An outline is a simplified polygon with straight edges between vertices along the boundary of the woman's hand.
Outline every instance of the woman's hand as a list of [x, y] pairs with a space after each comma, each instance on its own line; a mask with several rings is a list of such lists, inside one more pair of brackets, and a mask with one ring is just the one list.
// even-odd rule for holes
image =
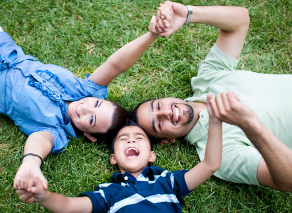
[[[32, 178], [36, 177], [40, 179], [42, 183], [43, 188], [46, 189], [47, 189], [48, 185], [48, 183], [42, 172], [40, 168], [40, 164], [35, 164], [31, 162], [25, 161], [25, 157], [23, 161], [23, 162], [19, 168], [14, 179], [14, 188], [17, 189], [22, 189], [21, 185], [20, 184], [21, 180]], [[28, 158], [27, 156], [26, 158]]]

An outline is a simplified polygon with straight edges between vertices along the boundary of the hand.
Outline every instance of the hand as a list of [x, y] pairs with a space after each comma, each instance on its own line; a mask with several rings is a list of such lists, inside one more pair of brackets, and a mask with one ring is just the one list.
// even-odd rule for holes
[[23, 161], [16, 174], [14, 180], [14, 188], [17, 189], [21, 189], [20, 185], [20, 181], [23, 180], [28, 179], [32, 177], [36, 177], [40, 179], [42, 181], [42, 185], [44, 189], [47, 189], [48, 185], [48, 183], [44, 176], [43, 175], [39, 166], [28, 162]]
[[216, 95], [214, 99], [209, 100], [209, 102], [216, 118], [221, 121], [224, 122], [241, 127], [241, 128], [247, 125], [251, 126], [250, 125], [253, 121], [258, 120], [257, 115], [249, 107], [242, 103], [241, 102], [239, 98], [232, 92], [223, 92], [220, 94]]
[[160, 4], [160, 6], [157, 11], [156, 22], [157, 20], [156, 27], [156, 32], [157, 30], [160, 34], [161, 36], [161, 33], [166, 32], [168, 31], [172, 24], [172, 19], [173, 13], [172, 9], [168, 6], [164, 4]]
[[46, 190], [44, 190], [42, 186], [42, 181], [38, 178], [34, 178], [32, 177], [28, 179], [21, 179], [19, 182], [20, 187], [21, 189], [16, 190], [16, 192], [19, 196], [19, 199], [24, 202], [30, 204], [28, 203], [32, 203], [34, 201], [38, 201], [42, 200], [45, 196]]
[[159, 34], [159, 32], [156, 28], [157, 20], [156, 22], [156, 17], [154, 16], [153, 15], [150, 21], [149, 28], [149, 32], [151, 32], [153, 34]]
[[171, 143], [175, 143], [176, 140], [174, 139], [163, 139], [160, 143], [160, 145], [165, 145]]
[[[188, 11], [188, 10], [183, 4], [167, 1], [162, 4], [170, 9], [166, 9], [166, 7], [160, 7], [159, 10], [161, 14], [162, 15], [157, 16], [156, 18], [160, 28], [164, 31], [159, 34], [160, 35], [163, 37], [167, 37], [172, 34], [183, 26], [187, 19]], [[164, 29], [163, 20], [164, 18], [169, 21], [170, 25], [168, 30], [166, 32]]]
[[217, 122], [219, 121], [215, 116], [213, 109], [210, 103], [210, 102], [212, 99], [212, 95], [210, 92], [207, 97], [207, 111], [209, 115], [209, 119], [210, 118], [215, 121]]

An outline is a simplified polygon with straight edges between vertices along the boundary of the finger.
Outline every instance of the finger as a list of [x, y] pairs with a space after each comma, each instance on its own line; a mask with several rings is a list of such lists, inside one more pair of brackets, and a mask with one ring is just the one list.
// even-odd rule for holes
[[17, 189], [16, 192], [19, 196], [24, 194], [28, 192], [25, 190], [19, 189], [21, 190]]
[[30, 192], [26, 192], [26, 193], [19, 196], [19, 198], [21, 201], [26, 202], [27, 199], [33, 196], [34, 195]]
[[212, 99], [209, 100], [210, 107], [211, 105], [212, 110], [214, 113], [215, 117], [219, 119], [220, 117], [219, 110], [218, 110], [216, 102], [214, 98]]
[[171, 139], [171, 142], [174, 143], [176, 142], [176, 139]]
[[234, 92], [230, 91], [231, 92], [227, 92], [226, 97], [227, 95], [227, 98], [231, 105], [236, 104], [237, 103], [236, 96]]
[[42, 185], [43, 189], [47, 189], [48, 187], [48, 182], [44, 176], [43, 177], [43, 173], [40, 177], [39, 175], [39, 179], [42, 181]]
[[219, 113], [220, 116], [225, 114], [226, 109], [225, 111], [225, 105], [224, 107], [221, 97], [220, 93], [219, 95], [218, 93], [215, 97], [216, 104], [218, 109]]
[[29, 204], [33, 202], [34, 202], [34, 197], [30, 197], [24, 202], [28, 204]]
[[161, 11], [160, 8], [157, 12], [157, 22], [162, 31], [160, 32], [164, 31], [165, 26], [164, 25], [163, 21], [161, 17], [162, 17]]
[[220, 95], [222, 100], [222, 102], [226, 110], [230, 110], [230, 103], [228, 99], [227, 98], [227, 93], [226, 92], [222, 92]]
[[[162, 10], [161, 11], [162, 16], [166, 17], [164, 19], [164, 21], [167, 20], [169, 25], [170, 24], [172, 23], [172, 18], [173, 16], [172, 11], [168, 11]], [[165, 27], [169, 27], [171, 26], [167, 26]]]
[[14, 183], [13, 186], [14, 184], [14, 189], [18, 189], [19, 185], [19, 178], [15, 177]]

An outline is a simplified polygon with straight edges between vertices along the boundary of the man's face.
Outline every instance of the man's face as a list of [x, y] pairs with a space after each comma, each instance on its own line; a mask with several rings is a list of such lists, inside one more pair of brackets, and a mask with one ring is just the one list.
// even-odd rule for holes
[[74, 124], [79, 130], [85, 133], [95, 133], [97, 132], [102, 133], [107, 131], [111, 125], [112, 121], [112, 116], [114, 111], [114, 107], [112, 103], [108, 101], [103, 100], [92, 97], [88, 97], [78, 101], [72, 102], [68, 105], [67, 115], [68, 115], [70, 122]]
[[115, 140], [114, 149], [114, 154], [111, 155], [111, 164], [118, 164], [122, 174], [126, 171], [130, 172], [133, 176], [137, 177], [143, 170], [147, 166], [149, 162], [154, 162], [156, 157], [154, 152], [151, 149], [150, 143], [148, 138], [145, 132], [140, 128], [136, 126], [127, 126], [120, 130]]
[[149, 134], [155, 136], [153, 137], [171, 139], [181, 137], [187, 135], [196, 123], [197, 119], [194, 119], [194, 111], [192, 105], [180, 99], [174, 98], [163, 98], [149, 101], [141, 104], [137, 111], [138, 124]]

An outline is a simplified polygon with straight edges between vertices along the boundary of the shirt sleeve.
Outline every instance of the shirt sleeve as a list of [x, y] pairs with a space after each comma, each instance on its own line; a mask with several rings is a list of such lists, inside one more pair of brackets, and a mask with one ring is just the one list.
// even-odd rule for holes
[[233, 58], [222, 52], [215, 44], [211, 49], [210, 53], [209, 53], [204, 61], [202, 61], [202, 62], [199, 69], [198, 75], [199, 77], [201, 73], [202, 74], [209, 71], [218, 71], [222, 70], [227, 71], [233, 71], [235, 70], [239, 60]]
[[[21, 126], [20, 125], [20, 130], [24, 132], [25, 134], [29, 136], [30, 135], [33, 133], [42, 131], [46, 131], [51, 133], [53, 137], [54, 142], [53, 146], [51, 150], [51, 153], [58, 153], [63, 152], [68, 145], [68, 144], [70, 140], [71, 139], [67, 138], [66, 134], [63, 129], [59, 128], [49, 127], [51, 126], [43, 127], [39, 126], [39, 124], [36, 125], [36, 128], [33, 128], [30, 124], [29, 128], [27, 125], [29, 124], [26, 124], [26, 128], [24, 128]], [[27, 130], [30, 129], [30, 131]]]
[[188, 188], [185, 179], [185, 173], [189, 170], [183, 170], [179, 171], [174, 171], [171, 176], [170, 179], [173, 179], [173, 190], [181, 204], [184, 204], [184, 200], [183, 198], [188, 195], [191, 191]]
[[236, 183], [242, 183], [254, 185], [259, 185], [257, 178], [257, 170], [259, 162], [262, 157], [256, 148], [251, 146], [246, 145], [240, 142], [238, 142], [231, 145], [224, 146], [222, 150], [222, 161], [220, 169], [215, 172], [215, 176], [224, 180], [229, 181]]
[[79, 195], [78, 197], [88, 196], [90, 199], [92, 203], [93, 209], [92, 213], [100, 213], [107, 212], [107, 208], [106, 201], [104, 195], [104, 191], [97, 186], [94, 192], [87, 191]]
[[3, 57], [8, 58], [9, 54], [14, 53], [12, 52], [17, 52], [17, 57], [20, 57], [25, 55], [21, 47], [16, 44], [13, 40], [8, 33], [4, 32], [0, 32], [0, 55]]

